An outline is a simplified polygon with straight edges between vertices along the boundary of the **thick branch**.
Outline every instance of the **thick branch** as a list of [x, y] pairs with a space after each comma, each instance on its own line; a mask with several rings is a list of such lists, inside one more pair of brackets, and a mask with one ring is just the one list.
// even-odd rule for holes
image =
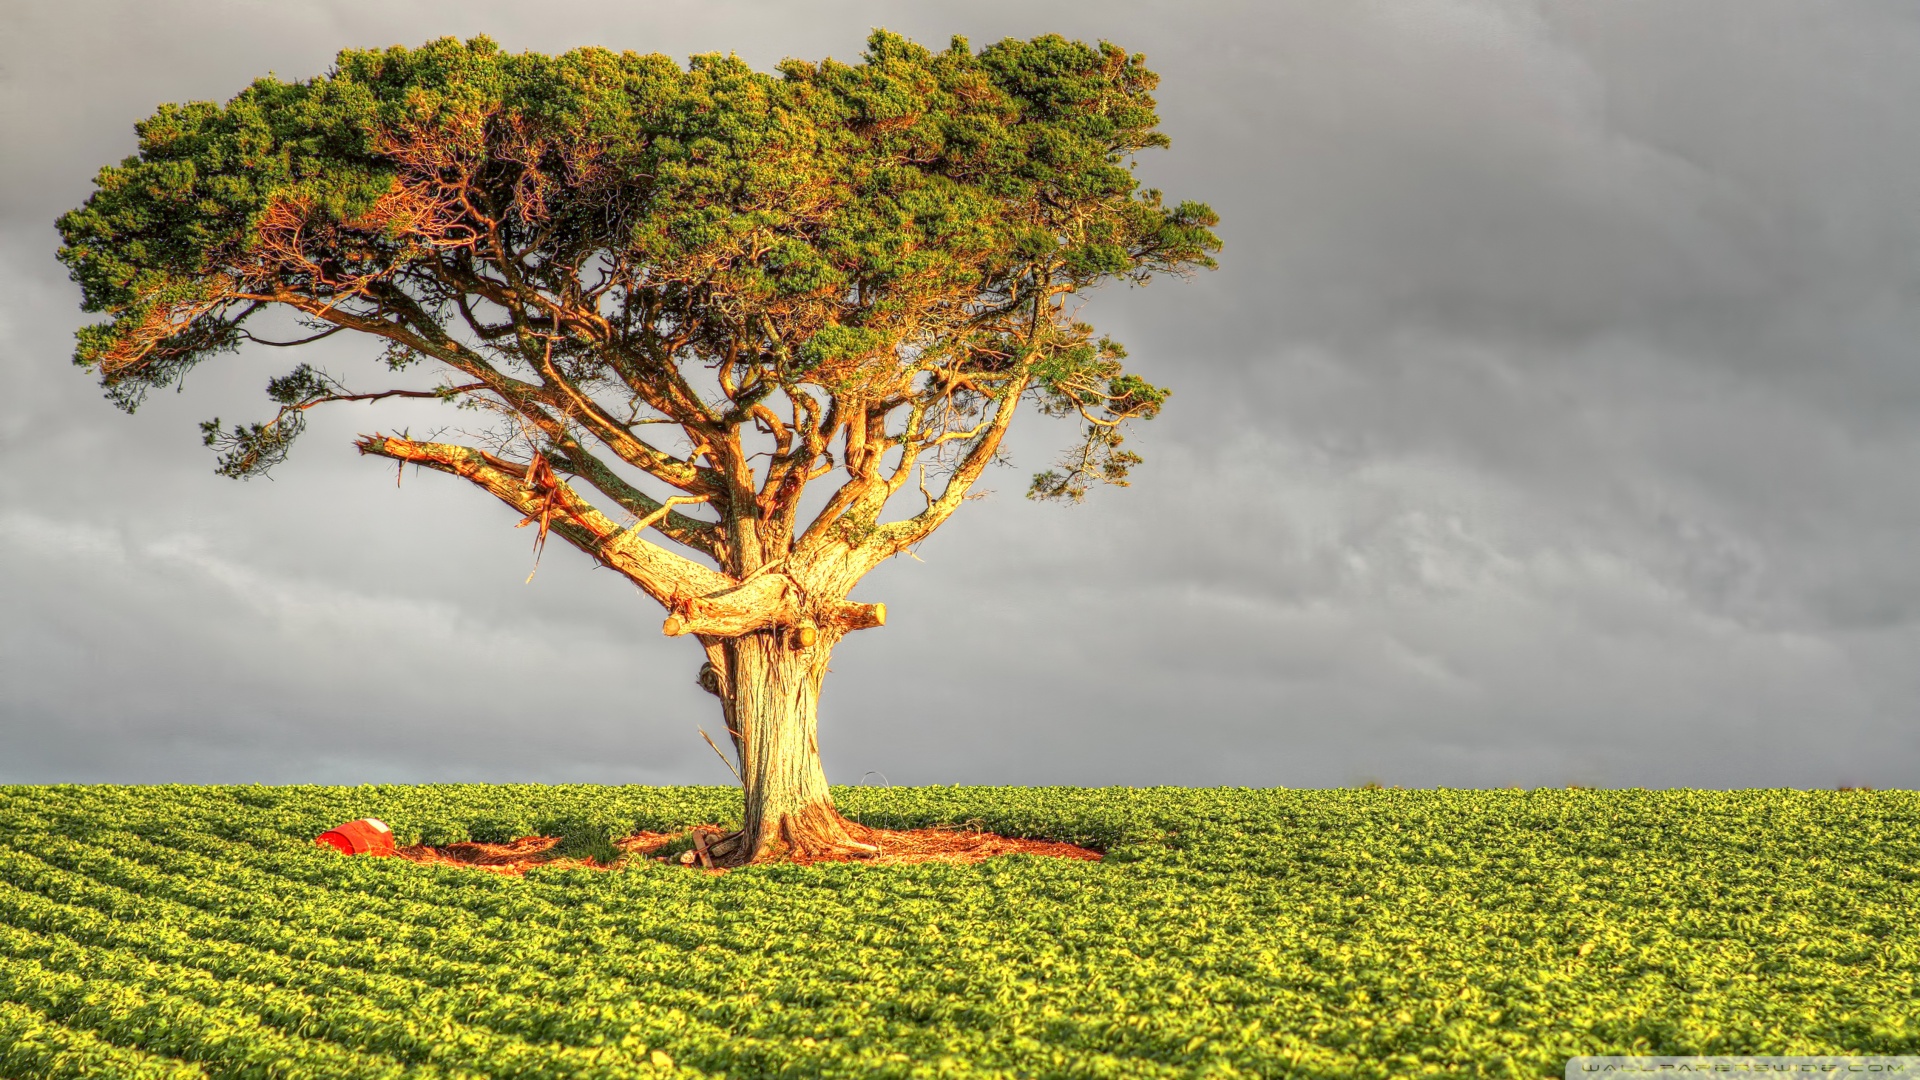
[[780, 573], [759, 574], [739, 586], [697, 598], [685, 598], [678, 604], [663, 625], [663, 633], [669, 636], [696, 634], [705, 637], [738, 637], [764, 628], [796, 629], [804, 634], [826, 624], [840, 633], [885, 625], [885, 605], [838, 601], [823, 605], [806, 605], [792, 579]]
[[291, 291], [254, 297], [263, 301], [283, 303], [334, 325], [388, 339], [414, 351], [438, 360], [480, 381], [507, 406], [524, 417], [556, 444], [568, 443], [564, 423], [547, 409], [554, 408], [580, 416], [587, 430], [625, 462], [687, 493], [712, 495], [723, 491], [721, 478], [689, 461], [680, 460], [638, 439], [589, 399], [583, 408], [577, 388], [560, 379], [561, 386], [539, 386], [510, 377], [453, 338], [416, 303], [398, 288], [390, 288], [380, 297], [397, 319], [357, 314]]
[[357, 444], [361, 452], [422, 466], [466, 478], [530, 519], [541, 520], [566, 541], [632, 580], [671, 612], [663, 631], [669, 635], [692, 633], [708, 637], [734, 637], [771, 627], [800, 630], [826, 625], [843, 632], [885, 624], [884, 605], [832, 601], [808, 603], [793, 579], [782, 573], [763, 573], [741, 582], [647, 542], [640, 534], [653, 521], [622, 529], [558, 479], [541, 480], [541, 469], [521, 466], [470, 447], [426, 442], [376, 434], [362, 437]]
[[[585, 480], [629, 512], [649, 521], [663, 534], [675, 541], [719, 560], [723, 560], [725, 547], [718, 524], [701, 521], [670, 509], [670, 507], [708, 501], [708, 496], [675, 496], [662, 503], [630, 484], [578, 444], [570, 440], [553, 449], [552, 456], [557, 465]], [[664, 517], [656, 517], [664, 510]]]
[[363, 437], [356, 443], [361, 452], [422, 466], [466, 478], [529, 518], [545, 518], [553, 531], [579, 549], [628, 577], [649, 595], [670, 609], [680, 597], [705, 595], [730, 588], [733, 579], [643, 539], [637, 530], [622, 528], [557, 479], [544, 486], [528, 479], [531, 470], [470, 447], [424, 442], [377, 434]]
[[991, 422], [970, 448], [941, 491], [921, 513], [911, 518], [881, 526], [861, 549], [869, 566], [922, 540], [945, 522], [966, 498], [968, 492], [994, 458], [1019, 403], [1026, 384], [1024, 377], [1012, 384], [1000, 398]]

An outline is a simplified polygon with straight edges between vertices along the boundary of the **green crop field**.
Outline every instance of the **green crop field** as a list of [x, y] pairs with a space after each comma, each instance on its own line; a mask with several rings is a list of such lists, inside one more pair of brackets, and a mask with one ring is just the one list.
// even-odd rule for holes
[[538, 869], [521, 878], [334, 853], [311, 845], [319, 830], [364, 814], [390, 821], [403, 844], [558, 833], [589, 847], [611, 835], [727, 820], [739, 795], [720, 788], [456, 785], [405, 787], [0, 787], [0, 1074], [9, 1077], [298, 1077], [951, 1076], [955, 1077], [1559, 1075], [1568, 1055], [1600, 1053], [1920, 1053], [1920, 793], [1496, 790], [842, 789], [843, 808], [870, 825], [978, 824], [1004, 833], [1081, 841], [1109, 852], [1099, 864], [1013, 856], [974, 865], [755, 867], [716, 876], [650, 861], [617, 871]]

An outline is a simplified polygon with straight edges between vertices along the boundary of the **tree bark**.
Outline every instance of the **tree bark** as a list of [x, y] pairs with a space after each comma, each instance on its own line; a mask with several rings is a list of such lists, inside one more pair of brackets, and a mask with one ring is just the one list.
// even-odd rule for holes
[[872, 854], [879, 849], [865, 841], [867, 830], [837, 814], [817, 751], [817, 704], [832, 645], [838, 634], [820, 633], [811, 646], [801, 647], [798, 633], [777, 627], [725, 640], [721, 647], [727, 666], [720, 696], [739, 755], [746, 807], [742, 832], [715, 847], [725, 863]]

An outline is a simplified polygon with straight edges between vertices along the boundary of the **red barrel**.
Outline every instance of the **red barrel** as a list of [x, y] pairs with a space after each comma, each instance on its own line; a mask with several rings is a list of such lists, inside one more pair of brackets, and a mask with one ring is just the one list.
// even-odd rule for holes
[[395, 849], [391, 829], [379, 819], [367, 818], [348, 822], [324, 833], [315, 839], [315, 843], [333, 847], [345, 854], [394, 855]]

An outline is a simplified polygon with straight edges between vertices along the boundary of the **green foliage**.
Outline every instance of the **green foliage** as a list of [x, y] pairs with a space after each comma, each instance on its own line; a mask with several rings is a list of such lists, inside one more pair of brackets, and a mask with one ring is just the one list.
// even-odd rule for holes
[[1092, 327], [1082, 324], [1074, 327], [1080, 338], [1073, 346], [1054, 351], [1032, 366], [1042, 411], [1052, 416], [1080, 415], [1085, 422], [1082, 445], [1062, 459], [1059, 468], [1035, 474], [1027, 496], [1033, 500], [1061, 499], [1079, 503], [1093, 481], [1127, 487], [1130, 467], [1141, 462], [1139, 455], [1122, 449], [1121, 426], [1132, 420], [1154, 418], [1171, 393], [1123, 370], [1124, 347], [1109, 338], [1091, 341]]
[[1083, 840], [1109, 849], [1103, 864], [1011, 857], [972, 866], [766, 866], [713, 876], [645, 861], [623, 871], [537, 870], [520, 879], [323, 851], [310, 838], [344, 819], [379, 815], [406, 841], [506, 838], [545, 826], [667, 831], [738, 814], [739, 793], [725, 789], [562, 786], [0, 788], [0, 1076], [550, 1077], [709, 1076], [1272, 1076], [1557, 1075], [1571, 1054], [1920, 1053], [1920, 797], [1911, 792], [1516, 791], [839, 788], [842, 808], [872, 825], [969, 822], [1007, 833]]
[[565, 817], [551, 817], [538, 822], [533, 832], [539, 835], [560, 837], [560, 843], [554, 847], [554, 855], [570, 858], [591, 858], [604, 867], [613, 865], [623, 854], [614, 844], [615, 840], [631, 834], [634, 830], [626, 826], [621, 818], [606, 813], [576, 814]]
[[272, 421], [237, 424], [223, 429], [219, 418], [215, 417], [200, 424], [204, 444], [219, 451], [216, 470], [219, 475], [242, 479], [265, 474], [285, 460], [296, 437], [305, 429], [304, 413], [295, 411], [282, 413]]
[[[1137, 151], [1163, 145], [1143, 56], [1052, 36], [999, 42], [975, 54], [961, 38], [941, 53], [878, 30], [858, 63], [788, 61], [775, 73], [756, 72], [735, 57], [696, 56], [683, 68], [665, 57], [586, 48], [555, 56], [504, 53], [487, 38], [341, 53], [329, 74], [297, 83], [262, 78], [225, 104], [165, 105], [139, 126], [139, 153], [99, 172], [91, 198], [57, 222], [86, 309], [110, 318], [80, 332], [76, 361], [98, 371], [112, 398], [128, 410], [208, 356], [247, 342], [246, 320], [276, 305], [390, 339], [393, 367], [430, 354], [472, 375], [486, 365], [548, 377], [547, 358], [584, 389], [668, 383], [647, 364], [728, 363], [740, 386], [810, 384], [886, 402], [954, 395], [955, 383], [1022, 385], [1001, 361], [1016, 351], [1034, 361], [1086, 343], [1050, 324], [1060, 292], [1213, 265], [1212, 211], [1139, 189], [1129, 164]], [[283, 416], [271, 424], [208, 431], [226, 473], [245, 476], [283, 457], [300, 424]], [[976, 356], [939, 376], [934, 362]]]
[[242, 479], [265, 474], [285, 460], [295, 439], [305, 428], [304, 407], [345, 390], [330, 376], [302, 363], [287, 375], [270, 380], [267, 388], [268, 396], [283, 407], [274, 419], [265, 423], [255, 422], [223, 429], [217, 417], [200, 424], [204, 444], [219, 451], [217, 474]]

